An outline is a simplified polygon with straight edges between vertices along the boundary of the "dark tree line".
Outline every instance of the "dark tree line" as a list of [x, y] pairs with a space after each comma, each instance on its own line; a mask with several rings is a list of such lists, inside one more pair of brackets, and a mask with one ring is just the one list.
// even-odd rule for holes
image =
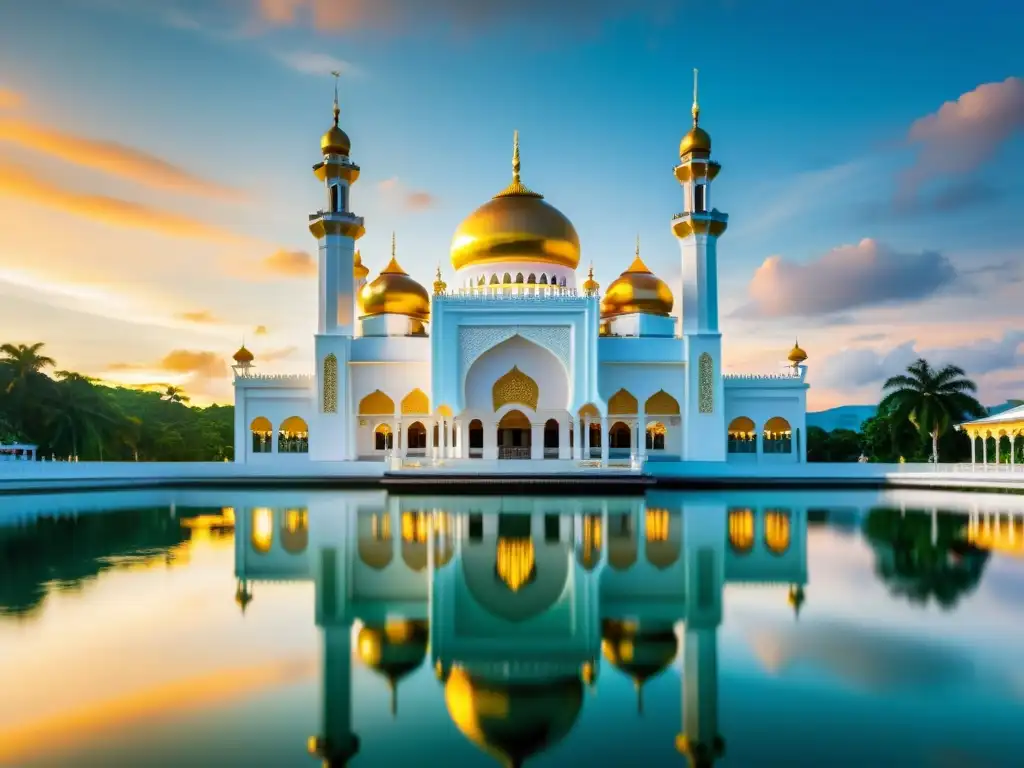
[[233, 458], [234, 410], [232, 406], [212, 406], [205, 408], [190, 406], [187, 398], [177, 387], [168, 387], [163, 393], [104, 385], [78, 373], [58, 369], [51, 376], [47, 369], [57, 368], [55, 361], [43, 354], [43, 343], [0, 345], [0, 444], [22, 443], [37, 445], [39, 457], [65, 459], [76, 456], [81, 460], [130, 461], [219, 461]]

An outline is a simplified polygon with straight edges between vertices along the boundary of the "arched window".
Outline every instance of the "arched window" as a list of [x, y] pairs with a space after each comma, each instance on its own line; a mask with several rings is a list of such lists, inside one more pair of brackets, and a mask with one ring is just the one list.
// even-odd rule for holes
[[271, 509], [264, 507], [252, 509], [251, 518], [251, 547], [257, 554], [266, 554], [272, 547], [274, 536], [274, 514]]
[[737, 553], [747, 553], [753, 548], [754, 538], [754, 511], [746, 507], [739, 509], [730, 509], [728, 513], [728, 532], [730, 545]]
[[791, 539], [790, 518], [788, 511], [775, 509], [766, 511], [765, 520], [765, 530], [764, 534], [766, 547], [774, 554], [781, 555], [789, 549]]
[[646, 428], [646, 448], [650, 450], [665, 450], [665, 445], [666, 429], [664, 424], [660, 422], [654, 422], [648, 424]]
[[556, 275], [552, 274], [550, 278], [550, 285], [555, 286], [558, 284], [558, 279]]
[[493, 275], [492, 273], [489, 283], [491, 285], [499, 285], [499, 281], [498, 276], [495, 272]]
[[389, 426], [385, 424], [381, 424], [376, 427], [374, 434], [374, 450], [381, 451], [393, 449], [393, 435]]
[[756, 453], [757, 447], [757, 440], [755, 424], [750, 418], [741, 416], [734, 419], [727, 428], [728, 444], [728, 453], [735, 454], [747, 454]]
[[543, 285], [547, 285], [548, 283], [547, 276], [543, 274], [542, 274], [540, 278], [540, 284]]
[[478, 419], [473, 419], [468, 426], [469, 458], [482, 458], [484, 434], [482, 422]]
[[273, 428], [271, 422], [265, 417], [257, 417], [251, 423], [250, 428], [252, 439], [252, 452], [260, 454], [265, 453], [271, 453], [273, 445], [272, 441], [273, 433]]
[[511, 273], [505, 272], [503, 278], [503, 284], [511, 284], [512, 282], [512, 278], [510, 274]]
[[694, 211], [700, 213], [706, 212], [706, 184], [699, 183], [694, 186]]
[[545, 422], [543, 443], [544, 449], [544, 458], [558, 458], [560, 432], [558, 420], [550, 419]]
[[515, 282], [518, 284], [523, 284], [524, 282], [524, 278], [523, 273], [519, 272], [520, 273], [517, 273]]
[[534, 274], [530, 274], [527, 280], [527, 284], [536, 284], [537, 280], [536, 279], [536, 275]]
[[281, 423], [278, 434], [278, 453], [308, 453], [309, 449], [308, 440], [308, 426], [304, 419], [294, 416], [286, 419]]
[[330, 186], [330, 208], [331, 212], [340, 212], [340, 187], [337, 183]]
[[559, 282], [560, 287], [565, 287], [566, 285], [566, 278], [562, 277]]
[[479, 286], [484, 286], [485, 284], [485, 278], [482, 274], [478, 279], [477, 284]]
[[777, 416], [768, 420], [765, 424], [763, 432], [763, 454], [785, 454], [792, 453], [792, 433], [790, 425], [786, 419]]

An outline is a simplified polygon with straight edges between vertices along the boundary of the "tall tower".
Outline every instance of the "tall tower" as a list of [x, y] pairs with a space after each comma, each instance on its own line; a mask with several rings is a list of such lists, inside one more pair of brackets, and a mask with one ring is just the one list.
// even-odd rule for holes
[[316, 356], [316, 413], [310, 427], [310, 458], [314, 460], [349, 460], [355, 458], [355, 440], [348, 394], [348, 365], [351, 355], [351, 342], [356, 328], [358, 299], [357, 281], [365, 276], [364, 268], [356, 260], [355, 242], [365, 233], [364, 220], [349, 210], [351, 185], [359, 178], [360, 169], [350, 158], [351, 141], [339, 125], [340, 110], [337, 87], [339, 73], [335, 72], [334, 123], [321, 138], [322, 161], [314, 166], [314, 174], [325, 185], [326, 207], [309, 216], [309, 229], [318, 242], [318, 331], [315, 342]]
[[728, 216], [711, 207], [710, 187], [721, 166], [711, 159], [711, 137], [700, 125], [696, 68], [694, 72], [693, 126], [680, 143], [680, 163], [674, 170], [683, 190], [684, 210], [673, 218], [671, 229], [680, 242], [682, 265], [682, 329], [688, 355], [686, 391], [684, 460], [725, 461], [727, 448], [721, 367], [721, 337], [718, 324], [717, 241], [727, 228]]

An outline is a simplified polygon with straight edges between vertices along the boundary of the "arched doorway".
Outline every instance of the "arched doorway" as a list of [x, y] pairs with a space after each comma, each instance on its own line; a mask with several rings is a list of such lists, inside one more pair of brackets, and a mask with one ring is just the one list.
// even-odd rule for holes
[[609, 450], [612, 455], [628, 455], [632, 446], [632, 431], [626, 422], [618, 421], [613, 424], [609, 430]]
[[427, 443], [427, 432], [422, 422], [416, 421], [409, 426], [407, 434], [407, 455], [412, 456], [425, 456]]
[[469, 423], [468, 430], [468, 440], [469, 458], [482, 458], [483, 454], [483, 449], [484, 433], [482, 421], [479, 419], [474, 419]]
[[501, 418], [497, 428], [498, 459], [529, 459], [531, 455], [531, 425], [526, 416], [520, 410], [511, 410]]
[[545, 423], [544, 430], [544, 459], [557, 459], [559, 456], [559, 441], [560, 433], [558, 420], [550, 419]]

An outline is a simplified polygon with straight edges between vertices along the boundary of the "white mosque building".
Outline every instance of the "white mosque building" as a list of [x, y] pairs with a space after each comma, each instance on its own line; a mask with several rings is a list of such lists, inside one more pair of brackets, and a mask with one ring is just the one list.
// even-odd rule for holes
[[692, 127], [681, 140], [675, 175], [682, 188], [683, 208], [669, 223], [681, 250], [681, 278], [675, 291], [646, 267], [638, 246], [631, 262], [603, 293], [591, 272], [580, 282], [581, 243], [571, 221], [521, 180], [518, 134], [515, 141], [511, 183], [466, 218], [455, 231], [450, 254], [454, 277], [447, 284], [439, 271], [430, 292], [402, 269], [393, 236], [391, 260], [372, 281], [355, 245], [365, 231], [364, 219], [352, 211], [351, 189], [361, 173], [351, 156], [351, 141], [338, 124], [339, 108], [335, 97], [334, 123], [321, 139], [322, 160], [313, 169], [325, 189], [325, 208], [309, 215], [309, 227], [319, 244], [318, 315], [313, 376], [256, 374], [253, 354], [243, 346], [235, 355], [235, 458], [236, 462], [392, 460], [392, 466], [430, 461], [468, 468], [472, 462], [560, 460], [604, 467], [619, 459], [693, 461], [804, 462], [806, 454], [806, 353], [796, 344], [776, 373], [723, 376], [718, 301], [718, 239], [727, 229], [728, 216], [712, 207], [711, 186], [721, 167], [711, 156], [711, 137], [700, 125], [695, 87]]

